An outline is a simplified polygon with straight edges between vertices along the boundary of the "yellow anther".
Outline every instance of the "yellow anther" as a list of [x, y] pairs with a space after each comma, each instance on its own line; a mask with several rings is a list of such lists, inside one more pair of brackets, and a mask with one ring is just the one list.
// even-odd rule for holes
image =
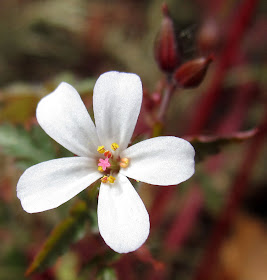
[[110, 183], [115, 183], [113, 182], [117, 179], [116, 178], [110, 175], [107, 179]]
[[107, 183], [108, 179], [108, 177], [107, 176], [103, 176], [101, 179], [102, 184], [103, 183]]
[[103, 166], [98, 166], [98, 171], [103, 172], [104, 171], [102, 167]]
[[105, 149], [104, 146], [98, 146], [97, 151], [102, 154], [105, 153]]
[[124, 168], [128, 167], [129, 163], [129, 159], [127, 158], [122, 158], [120, 161], [120, 167]]
[[113, 143], [111, 146], [112, 150], [115, 151], [119, 148], [119, 145], [117, 143]]

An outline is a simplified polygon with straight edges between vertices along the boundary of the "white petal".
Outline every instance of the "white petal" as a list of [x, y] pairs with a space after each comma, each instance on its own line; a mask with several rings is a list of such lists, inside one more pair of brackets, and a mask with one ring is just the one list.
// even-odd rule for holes
[[89, 156], [96, 153], [97, 147], [99, 143], [95, 127], [77, 91], [70, 85], [64, 82], [57, 87], [55, 91], [43, 98], [38, 104], [36, 113], [38, 122], [47, 134], [63, 146], [75, 154], [81, 156]]
[[130, 140], [137, 121], [141, 106], [142, 98], [142, 83], [138, 75], [127, 73], [121, 73], [113, 71], [102, 74], [97, 81], [94, 88], [93, 103], [94, 114], [97, 131], [100, 140], [103, 141], [102, 145], [104, 145], [106, 149], [110, 149], [110, 145], [115, 142], [121, 147], [117, 151], [123, 150], [127, 147]]
[[54, 208], [55, 208], [69, 200], [83, 190], [102, 176], [96, 169], [96, 164], [93, 159], [77, 157], [72, 157], [70, 158], [63, 158], [52, 160], [35, 165], [27, 169], [21, 176], [17, 185], [17, 195], [20, 200], [24, 210], [30, 213], [40, 212]]
[[174, 185], [183, 182], [192, 176], [194, 172], [194, 157], [195, 153], [194, 149], [190, 143], [180, 138], [169, 136], [163, 136], [150, 139], [140, 142], [128, 148], [121, 153], [121, 157], [129, 158], [130, 162], [129, 166], [125, 169], [121, 169], [121, 173], [131, 178], [151, 184], [160, 185]]
[[127, 253], [136, 250], [144, 243], [148, 236], [150, 226], [148, 213], [141, 199], [134, 188], [125, 176], [118, 174], [116, 181], [112, 184], [101, 184], [98, 202], [98, 224], [100, 233], [108, 246], [118, 253]]

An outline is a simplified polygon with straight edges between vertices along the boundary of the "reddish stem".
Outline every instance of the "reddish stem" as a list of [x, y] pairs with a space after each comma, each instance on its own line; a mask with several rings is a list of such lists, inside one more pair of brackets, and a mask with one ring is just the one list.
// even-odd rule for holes
[[134, 264], [133, 255], [131, 254], [124, 254], [115, 264], [116, 271], [118, 276], [118, 279], [127, 279], [132, 280], [136, 279], [135, 275]]
[[180, 212], [176, 216], [173, 221], [170, 229], [168, 230], [164, 245], [165, 248], [172, 252], [177, 252], [180, 248], [191, 231], [194, 225], [202, 208], [204, 199], [203, 194], [199, 186], [192, 187], [187, 195], [186, 200]]
[[167, 110], [172, 96], [176, 88], [176, 87], [173, 82], [169, 79], [168, 79], [166, 87], [164, 93], [162, 101], [159, 109], [157, 119], [158, 117], [158, 121], [162, 122], [164, 121]]
[[150, 212], [150, 216], [151, 230], [152, 231], [159, 227], [162, 220], [165, 215], [165, 209], [169, 202], [173, 197], [174, 193], [176, 190], [177, 186], [169, 186], [167, 187], [158, 187], [157, 193], [149, 212]]
[[230, 29], [226, 41], [225, 46], [216, 68], [214, 78], [205, 96], [201, 98], [197, 105], [198, 110], [197, 110], [192, 119], [192, 123], [187, 132], [188, 135], [196, 134], [200, 133], [203, 128], [208, 120], [216, 103], [218, 100], [218, 98], [222, 92], [220, 89], [226, 73], [228, 68], [231, 64], [239, 48], [238, 48], [243, 35], [246, 29], [249, 25], [251, 19], [254, 13], [255, 7], [257, 6], [258, 0], [246, 0], [240, 4], [240, 5], [233, 16], [233, 25]]
[[[255, 84], [249, 83], [242, 86], [232, 93], [234, 96], [231, 107], [228, 114], [226, 114], [221, 122], [217, 125], [217, 129], [215, 129], [215, 134], [222, 136], [232, 134], [240, 130], [242, 127], [248, 111], [250, 107], [254, 104], [255, 100], [255, 96], [258, 90]], [[206, 162], [207, 172], [216, 172], [216, 170], [220, 170], [227, 159], [225, 154], [221, 153], [214, 157], [209, 158]]]
[[242, 127], [244, 120], [246, 117], [248, 110], [255, 100], [255, 95], [256, 95], [258, 91], [255, 84], [253, 83], [247, 83], [247, 84], [240, 86], [234, 93], [233, 91], [234, 97], [234, 98], [232, 102], [231, 111], [227, 114], [219, 125], [217, 129], [217, 133], [220, 135], [225, 135], [233, 133], [237, 131]]
[[211, 270], [210, 265], [214, 263], [217, 257], [218, 251], [227, 232], [237, 211], [241, 201], [248, 186], [249, 179], [258, 158], [263, 147], [265, 143], [265, 137], [267, 133], [267, 106], [266, 110], [262, 125], [259, 127], [259, 131], [257, 135], [253, 139], [248, 148], [245, 155], [242, 163], [235, 179], [232, 186], [228, 201], [227, 201], [223, 211], [220, 216], [216, 225], [209, 244], [196, 276], [195, 280], [208, 280]]

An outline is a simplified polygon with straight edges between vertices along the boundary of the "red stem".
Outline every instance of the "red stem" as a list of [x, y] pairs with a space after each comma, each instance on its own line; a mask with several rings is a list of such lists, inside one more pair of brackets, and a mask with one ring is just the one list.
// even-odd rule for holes
[[176, 87], [173, 82], [169, 79], [168, 79], [166, 87], [164, 93], [160, 108], [159, 107], [158, 116], [158, 121], [163, 122], [169, 105], [171, 98], [176, 88]]
[[243, 35], [250, 22], [251, 19], [254, 13], [255, 7], [257, 6], [258, 0], [244, 0], [236, 10], [236, 12], [233, 16], [233, 24], [229, 31], [223, 52], [217, 64], [215, 72], [214, 78], [205, 96], [201, 98], [197, 105], [198, 110], [197, 110], [192, 119], [192, 122], [186, 134], [191, 135], [197, 134], [201, 132], [209, 118], [215, 105], [218, 100], [218, 98], [222, 92], [220, 89], [226, 73], [228, 68], [231, 64], [239, 48], [238, 48]]
[[136, 279], [135, 274], [133, 256], [132, 258], [132, 254], [124, 254], [115, 264], [116, 271], [118, 276], [118, 279], [127, 279], [132, 280]]
[[251, 82], [241, 86], [234, 92], [233, 91], [234, 97], [232, 104], [231, 111], [227, 114], [219, 125], [216, 130], [219, 135], [225, 135], [233, 133], [237, 131], [242, 127], [244, 120], [245, 119], [249, 108], [252, 106], [256, 99], [255, 97], [257, 94], [258, 90], [255, 84]]
[[176, 190], [177, 186], [169, 186], [167, 187], [157, 187], [160, 189], [158, 189], [152, 205], [149, 212], [150, 212], [150, 216], [151, 230], [152, 231], [159, 227], [163, 217], [165, 216], [165, 209], [169, 202], [173, 197], [174, 193]]
[[265, 137], [267, 133], [267, 106], [266, 110], [262, 125], [259, 127], [259, 131], [257, 135], [253, 139], [249, 146], [239, 170], [235, 179], [232, 186], [228, 201], [227, 201], [223, 211], [220, 216], [216, 225], [209, 244], [196, 276], [195, 280], [208, 280], [211, 270], [210, 266], [215, 262], [219, 249], [237, 211], [241, 201], [248, 186], [249, 179], [258, 158], [263, 147], [265, 143]]
[[167, 231], [167, 235], [164, 244], [166, 249], [172, 252], [177, 252], [181, 247], [187, 237], [191, 231], [197, 219], [201, 209], [202, 209], [204, 197], [201, 189], [197, 186], [192, 187], [187, 195], [186, 200], [181, 210], [177, 214], [172, 223], [171, 228]]
[[[255, 95], [257, 94], [258, 90], [255, 84], [249, 83], [241, 86], [233, 92], [234, 97], [232, 103], [229, 113], [224, 116], [221, 122], [217, 125], [217, 129], [215, 129], [215, 134], [221, 136], [232, 134], [240, 130], [242, 127], [248, 111], [250, 107], [254, 104], [255, 100]], [[220, 170], [224, 164], [227, 159], [226, 155], [222, 153], [210, 158], [204, 163], [207, 168], [207, 172], [216, 172], [216, 170]]]

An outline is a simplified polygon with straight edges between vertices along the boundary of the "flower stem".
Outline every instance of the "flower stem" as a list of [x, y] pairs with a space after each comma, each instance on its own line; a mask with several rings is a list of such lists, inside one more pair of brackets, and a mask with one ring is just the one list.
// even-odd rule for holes
[[168, 79], [168, 82], [166, 87], [164, 91], [163, 98], [158, 112], [157, 119], [160, 123], [163, 123], [165, 118], [166, 113], [171, 99], [171, 97], [176, 87], [173, 82]]

